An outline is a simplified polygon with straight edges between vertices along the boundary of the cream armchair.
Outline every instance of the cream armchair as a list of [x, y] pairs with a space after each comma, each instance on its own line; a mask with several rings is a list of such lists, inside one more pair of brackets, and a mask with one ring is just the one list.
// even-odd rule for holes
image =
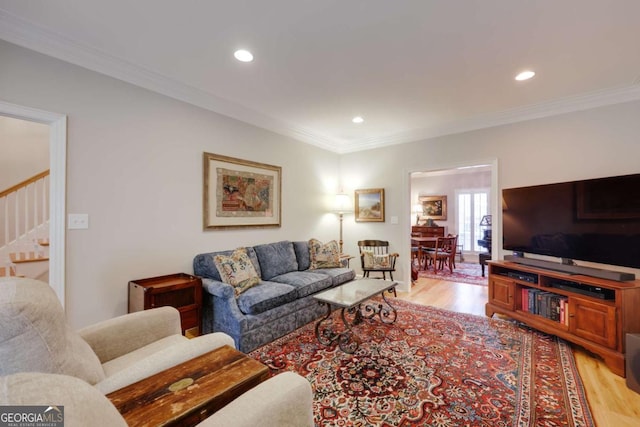
[[154, 309], [132, 313], [101, 322], [78, 331], [78, 335], [88, 344], [97, 357], [104, 372], [104, 379], [93, 385], [106, 394], [224, 345], [234, 346], [233, 339], [224, 333], [215, 333], [188, 339], [181, 334], [181, 329], [179, 312], [174, 307], [161, 307]]
[[[51, 287], [47, 284], [36, 280], [20, 278], [1, 278], [0, 283], [0, 370], [2, 394], [0, 400], [1, 404], [28, 404], [29, 399], [50, 398], [47, 387], [32, 387], [32, 381], [59, 381], [61, 385], [57, 389], [73, 401], [84, 387], [77, 387], [78, 379], [99, 392], [108, 407], [110, 403], [104, 395], [223, 345], [235, 346], [233, 340], [227, 334], [215, 333], [189, 339], [182, 337], [178, 310], [169, 306], [120, 316], [74, 332], [67, 324], [63, 309]], [[209, 426], [224, 425], [237, 426], [252, 425], [258, 419], [262, 425], [285, 426], [313, 426], [311, 387], [307, 380], [296, 374], [282, 374], [272, 378], [246, 393], [202, 423]], [[75, 410], [72, 403], [70, 409], [65, 408], [65, 416]]]
[[[46, 373], [24, 372], [0, 377], [0, 405], [55, 405], [64, 406], [64, 427], [84, 427], [88, 426], [119, 427], [128, 425], [108, 398], [86, 382], [72, 376]], [[306, 379], [292, 372], [287, 372], [273, 377], [245, 393], [200, 423], [197, 427], [302, 427], [313, 426], [311, 387]]]

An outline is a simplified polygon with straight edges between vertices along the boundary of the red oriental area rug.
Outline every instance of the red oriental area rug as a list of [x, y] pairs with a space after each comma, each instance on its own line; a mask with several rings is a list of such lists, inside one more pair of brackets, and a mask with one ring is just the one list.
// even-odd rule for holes
[[360, 339], [359, 349], [352, 355], [345, 353], [335, 345], [328, 347], [319, 344], [314, 334], [314, 323], [309, 324], [253, 352], [250, 356], [268, 365], [273, 375], [283, 371], [295, 371], [308, 379], [313, 387], [315, 422], [317, 426], [533, 426], [594, 426], [570, 347], [562, 340], [518, 325], [513, 322], [452, 312], [393, 299], [392, 304], [399, 310], [395, 324], [386, 325], [375, 319], [365, 321], [352, 329]]
[[[462, 263], [458, 262], [453, 272], [453, 273], [447, 268], [434, 272], [432, 267], [427, 270], [418, 270], [418, 277], [423, 278], [424, 277], [470, 284], [488, 286], [488, 278], [482, 276], [480, 263]], [[488, 268], [485, 266], [485, 274], [488, 274]]]

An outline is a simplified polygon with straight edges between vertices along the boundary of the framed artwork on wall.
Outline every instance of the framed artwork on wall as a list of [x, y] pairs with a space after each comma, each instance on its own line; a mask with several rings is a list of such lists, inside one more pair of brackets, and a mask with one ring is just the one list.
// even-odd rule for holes
[[441, 196], [420, 196], [419, 200], [423, 210], [421, 218], [424, 218], [434, 220], [447, 220], [447, 195]]
[[203, 229], [210, 229], [265, 227], [281, 227], [281, 167], [209, 153], [205, 152], [203, 156]]
[[355, 222], [385, 222], [384, 205], [384, 189], [380, 188], [381, 189], [365, 189], [355, 190]]

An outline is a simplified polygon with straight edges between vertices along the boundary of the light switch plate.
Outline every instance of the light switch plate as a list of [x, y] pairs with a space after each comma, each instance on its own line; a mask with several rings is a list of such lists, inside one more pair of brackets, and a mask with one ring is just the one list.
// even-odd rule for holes
[[68, 214], [68, 229], [89, 229], [89, 219], [88, 214]]
[[396, 216], [391, 216], [390, 220], [391, 224], [398, 224], [398, 217]]

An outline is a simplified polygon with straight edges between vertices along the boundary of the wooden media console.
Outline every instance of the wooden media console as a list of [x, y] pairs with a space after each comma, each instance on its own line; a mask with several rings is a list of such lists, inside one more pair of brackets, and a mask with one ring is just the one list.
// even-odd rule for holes
[[490, 317], [497, 313], [503, 314], [541, 331], [554, 335], [581, 346], [602, 358], [613, 373], [625, 377], [625, 334], [640, 332], [640, 280], [621, 282], [580, 275], [574, 275], [528, 266], [506, 261], [489, 261], [489, 297], [485, 307], [486, 315]]

